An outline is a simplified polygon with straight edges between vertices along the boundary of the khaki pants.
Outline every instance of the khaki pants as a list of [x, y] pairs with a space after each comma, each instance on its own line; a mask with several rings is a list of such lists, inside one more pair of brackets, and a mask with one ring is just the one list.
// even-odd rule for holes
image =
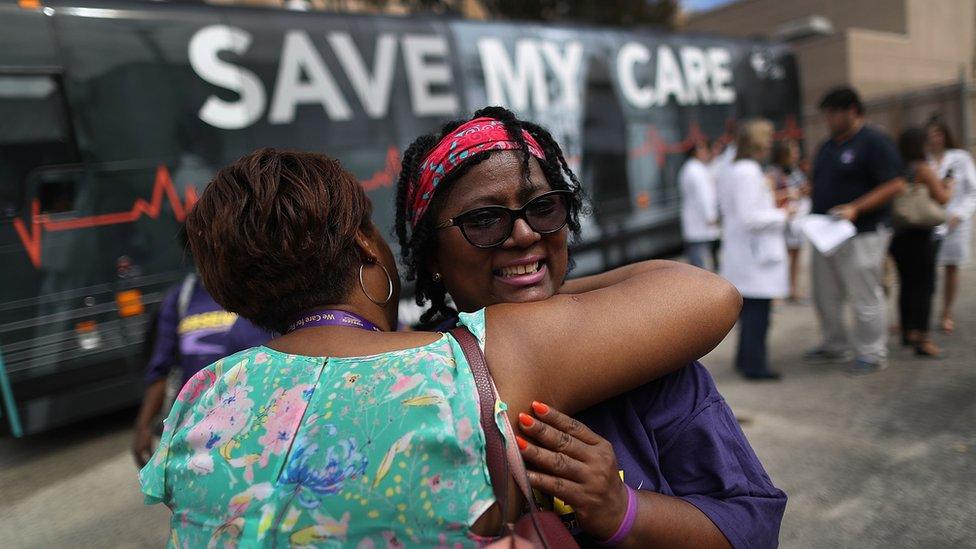
[[812, 284], [813, 296], [821, 327], [823, 349], [836, 352], [845, 351], [850, 347], [844, 319], [846, 309], [845, 304], [849, 300], [854, 310], [853, 344], [857, 356], [881, 361], [887, 357], [887, 327], [885, 298], [882, 286], [883, 267], [891, 234], [886, 228], [877, 231], [858, 234], [828, 258], [814, 249], [812, 253]]

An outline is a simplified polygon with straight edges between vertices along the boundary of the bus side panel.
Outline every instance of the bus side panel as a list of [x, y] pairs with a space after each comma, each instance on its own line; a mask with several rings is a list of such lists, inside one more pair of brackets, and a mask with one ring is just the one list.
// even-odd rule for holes
[[[392, 236], [396, 185], [400, 155], [416, 136], [434, 130], [445, 120], [455, 117], [459, 109], [455, 80], [452, 76], [447, 34], [443, 24], [431, 20], [333, 15], [315, 17], [283, 11], [264, 13], [243, 10], [228, 13], [229, 26], [249, 39], [249, 49], [238, 58], [240, 66], [256, 76], [265, 93], [264, 109], [245, 128], [253, 147], [293, 148], [327, 154], [340, 160], [363, 184], [373, 203], [374, 220], [385, 236]], [[433, 82], [422, 94], [412, 87], [431, 71], [445, 70], [442, 83], [434, 73]], [[312, 71], [313, 79], [307, 80], [298, 73]], [[354, 75], [359, 75], [359, 87], [353, 85]]]
[[14, 2], [0, 3], [0, 18], [3, 30], [0, 34], [0, 67], [12, 68], [17, 67], [35, 69], [39, 67], [55, 67], [60, 64], [55, 47], [55, 42], [52, 38], [49, 25], [49, 17], [45, 15], [41, 9], [23, 9]]
[[[593, 28], [582, 29], [415, 18], [370, 17], [281, 11], [99, 2], [78, 7], [53, 1], [53, 18], [36, 11], [3, 12], [0, 46], [8, 42], [23, 62], [48, 67], [38, 75], [0, 74], [44, 110], [45, 124], [0, 125], [0, 147], [20, 146], [32, 139], [52, 150], [63, 144], [64, 154], [44, 154], [26, 171], [0, 179], [0, 259], [8, 265], [0, 291], [0, 342], [29, 433], [138, 402], [145, 361], [143, 343], [148, 317], [168, 287], [192, 267], [176, 243], [177, 226], [215, 171], [257, 147], [269, 146], [321, 152], [339, 158], [368, 190], [378, 227], [391, 237], [400, 154], [419, 135], [437, 130], [444, 121], [490, 104], [503, 104], [551, 129], [592, 200], [594, 212], [585, 219], [576, 275], [663, 253], [679, 245], [677, 171], [696, 134], [729, 140], [735, 119], [758, 115], [770, 116], [782, 135], [796, 137], [799, 100], [794, 59], [785, 48], [757, 42]], [[54, 28], [56, 40], [40, 41], [17, 30], [6, 32], [9, 20], [22, 29]], [[122, 316], [117, 300], [126, 294], [143, 305]], [[26, 112], [20, 103], [0, 103], [3, 112]], [[59, 45], [65, 69], [55, 57], [52, 42]]]
[[[215, 168], [226, 161], [220, 146], [188, 110], [206, 91], [192, 76], [184, 61], [187, 39], [213, 12], [187, 12], [160, 6], [147, 11], [130, 9], [55, 8], [52, 20], [65, 65], [63, 80], [82, 163], [58, 167], [56, 182], [65, 189], [60, 205], [45, 223], [26, 216], [37, 254], [28, 279], [37, 281], [37, 289], [18, 310], [26, 326], [19, 330], [7, 363], [28, 433], [139, 403], [145, 360], [143, 344], [148, 318], [170, 284], [178, 281], [188, 266], [176, 241], [178, 224]], [[41, 181], [31, 184], [24, 199], [27, 209], [42, 199], [55, 168], [43, 167]], [[126, 294], [140, 304], [122, 314], [116, 301]], [[185, 154], [193, 146], [195, 155]]]
[[464, 93], [468, 105], [502, 104], [552, 130], [593, 203], [593, 215], [583, 221], [583, 244], [577, 252], [577, 275], [660, 254], [679, 245], [678, 217], [680, 203], [675, 176], [696, 134], [731, 141], [736, 118], [760, 115], [771, 117], [781, 128], [788, 125], [788, 114], [797, 112], [795, 74], [786, 51], [763, 44], [706, 37], [691, 38], [645, 31], [627, 32], [588, 28], [578, 29], [456, 21], [450, 24], [465, 84]]

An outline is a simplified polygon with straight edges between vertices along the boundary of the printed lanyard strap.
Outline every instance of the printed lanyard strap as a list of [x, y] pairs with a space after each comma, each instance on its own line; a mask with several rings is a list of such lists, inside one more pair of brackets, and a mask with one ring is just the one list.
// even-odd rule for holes
[[308, 312], [304, 314], [297, 320], [288, 326], [284, 333], [290, 333], [300, 329], [313, 327], [328, 326], [339, 326], [356, 328], [379, 332], [383, 331], [372, 323], [364, 318], [356, 314], [340, 310], [330, 309], [322, 309]]

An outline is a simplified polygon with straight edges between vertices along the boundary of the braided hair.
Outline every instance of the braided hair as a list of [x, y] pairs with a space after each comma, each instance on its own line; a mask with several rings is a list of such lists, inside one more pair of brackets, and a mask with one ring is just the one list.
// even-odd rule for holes
[[574, 193], [569, 205], [570, 214], [568, 223], [574, 244], [578, 240], [580, 233], [580, 217], [583, 207], [582, 187], [575, 173], [570, 169], [561, 149], [547, 130], [533, 123], [518, 119], [511, 111], [502, 107], [494, 106], [479, 109], [470, 119], [450, 121], [443, 126], [439, 133], [419, 136], [403, 154], [401, 171], [397, 184], [395, 231], [398, 239], [402, 264], [405, 268], [406, 280], [415, 281], [415, 298], [418, 305], [422, 306], [429, 301], [431, 306], [421, 315], [420, 324], [424, 327], [430, 327], [445, 319], [456, 316], [457, 312], [447, 304], [447, 292], [442, 282], [433, 280], [433, 275], [426, 266], [428, 258], [436, 251], [436, 231], [434, 223], [448, 188], [475, 166], [486, 160], [492, 151], [484, 151], [471, 155], [440, 181], [437, 192], [429, 208], [413, 230], [409, 230], [409, 191], [420, 179], [422, 162], [444, 136], [471, 120], [482, 117], [488, 117], [502, 122], [511, 140], [519, 144], [523, 177], [529, 177], [529, 158], [528, 147], [522, 134], [523, 129], [539, 143], [546, 160], [539, 160], [544, 175], [552, 190], [572, 190]]

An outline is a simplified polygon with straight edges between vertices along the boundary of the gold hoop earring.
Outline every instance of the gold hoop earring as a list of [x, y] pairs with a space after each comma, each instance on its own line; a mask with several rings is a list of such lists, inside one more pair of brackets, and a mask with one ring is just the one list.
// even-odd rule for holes
[[373, 298], [369, 293], [365, 286], [363, 274], [363, 270], [366, 265], [366, 263], [361, 264], [359, 271], [359, 279], [362, 291], [370, 301], [381, 306], [387, 304], [393, 296], [393, 285], [392, 278], [385, 266], [381, 263], [372, 260], [372, 263], [381, 267], [388, 280], [388, 294], [384, 300], [380, 301]]
[[436, 272], [432, 275], [432, 280], [435, 282], [440, 282], [442, 278], [442, 276], [440, 273]]

